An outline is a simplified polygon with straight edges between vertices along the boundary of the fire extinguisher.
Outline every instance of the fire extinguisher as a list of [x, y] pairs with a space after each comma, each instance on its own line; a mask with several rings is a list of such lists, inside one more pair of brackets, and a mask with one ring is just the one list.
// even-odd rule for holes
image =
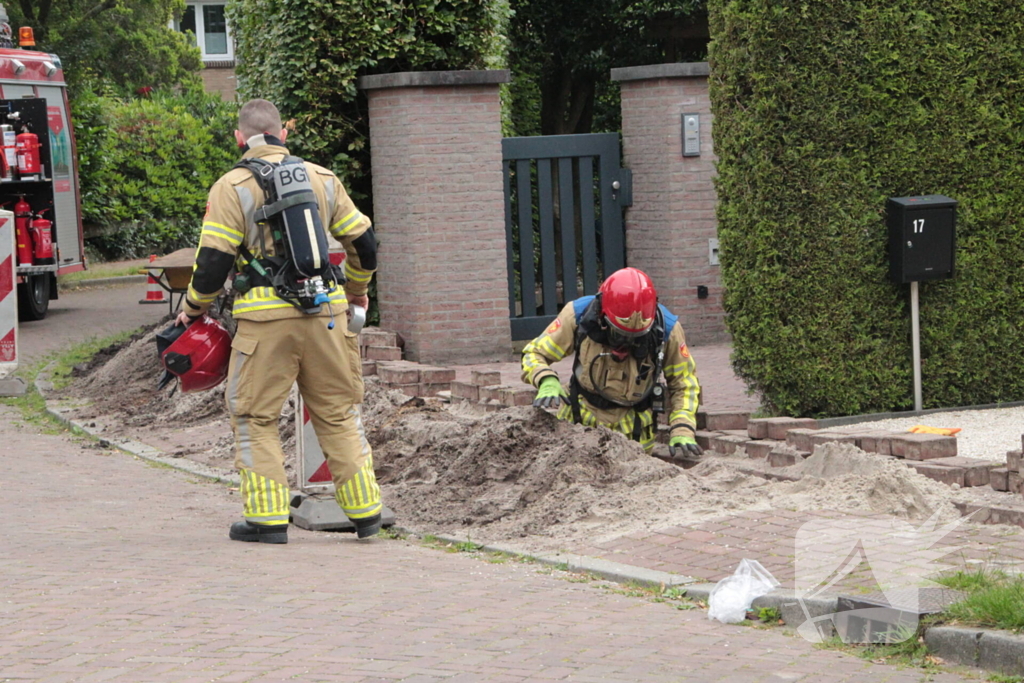
[[19, 200], [14, 206], [16, 234], [18, 261], [20, 265], [33, 265], [33, 247], [30, 232], [30, 223], [32, 216], [32, 211], [31, 207], [25, 200], [23, 195], [19, 195]]
[[38, 137], [26, 129], [16, 137], [17, 156], [19, 175], [22, 180], [38, 180], [40, 172], [40, 162]]
[[34, 245], [34, 255], [37, 262], [46, 262], [53, 259], [52, 223], [41, 215], [50, 209], [44, 209], [37, 214], [31, 222], [31, 229]]

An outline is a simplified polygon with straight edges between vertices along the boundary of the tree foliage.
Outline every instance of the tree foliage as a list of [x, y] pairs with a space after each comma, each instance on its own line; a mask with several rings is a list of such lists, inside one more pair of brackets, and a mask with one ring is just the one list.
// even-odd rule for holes
[[289, 137], [290, 147], [297, 154], [335, 170], [364, 193], [368, 192], [368, 133], [365, 100], [355, 85], [358, 76], [399, 71], [466, 69], [501, 66], [504, 52], [504, 24], [508, 14], [507, 0], [353, 0], [341, 3], [324, 0], [236, 0], [229, 5], [229, 16], [235, 36], [239, 90], [243, 98], [263, 97], [276, 103], [286, 118], [295, 118], [296, 131]]
[[114, 258], [134, 257], [196, 245], [208, 191], [218, 177], [229, 170], [239, 155], [231, 132], [236, 125], [237, 105], [223, 102], [219, 96], [200, 93], [186, 94], [163, 92], [149, 98], [124, 100], [81, 93], [76, 104], [75, 119], [84, 222], [107, 234], [90, 241], [103, 255]]
[[997, 0], [938, 0], [925, 6], [909, 1], [842, 0], [823, 10], [795, 0], [714, 0], [711, 4], [711, 92], [715, 122], [722, 271], [735, 368], [779, 414], [843, 415], [908, 408], [913, 404], [908, 288], [889, 282], [885, 198], [940, 193], [959, 200], [957, 274], [955, 280], [921, 284], [922, 345], [925, 408], [1024, 400], [1024, 374], [1019, 353], [1024, 337], [1024, 164], [1019, 153], [1024, 146], [1024, 89], [1017, 87], [1024, 72], [1024, 20], [1017, 6]]
[[707, 40], [706, 17], [703, 0], [615, 0], [599, 3], [582, 0], [512, 0], [514, 13], [510, 25], [510, 63], [514, 77], [512, 118], [516, 133], [521, 135], [586, 133], [598, 129], [618, 129], [618, 108], [617, 89], [609, 80], [610, 68], [688, 59], [704, 58]]
[[198, 88], [198, 71], [201, 66], [199, 50], [190, 44], [189, 37], [170, 29], [171, 16], [184, 10], [184, 0], [20, 0], [5, 4], [12, 27], [31, 26], [34, 30], [38, 49], [57, 54], [63, 63], [66, 77], [74, 95], [82, 87], [112, 89], [121, 94], [131, 93], [140, 87], [159, 87], [184, 84]]

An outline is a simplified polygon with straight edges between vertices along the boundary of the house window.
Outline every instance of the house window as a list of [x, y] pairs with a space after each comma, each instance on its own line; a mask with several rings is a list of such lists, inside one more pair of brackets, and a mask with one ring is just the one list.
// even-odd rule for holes
[[192, 34], [193, 43], [200, 47], [204, 61], [212, 61], [229, 60], [233, 58], [233, 47], [230, 32], [226, 20], [224, 3], [189, 1], [181, 17], [173, 22], [173, 29]]

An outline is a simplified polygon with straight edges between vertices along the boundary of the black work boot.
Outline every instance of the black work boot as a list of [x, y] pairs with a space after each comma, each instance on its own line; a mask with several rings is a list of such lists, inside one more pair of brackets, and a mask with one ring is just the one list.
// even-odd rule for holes
[[286, 544], [288, 524], [272, 525], [253, 524], [244, 520], [232, 524], [229, 533], [230, 539], [239, 541], [278, 544]]
[[366, 539], [377, 535], [381, 529], [382, 525], [382, 517], [380, 513], [371, 517], [360, 519], [351, 520], [355, 526], [358, 539]]

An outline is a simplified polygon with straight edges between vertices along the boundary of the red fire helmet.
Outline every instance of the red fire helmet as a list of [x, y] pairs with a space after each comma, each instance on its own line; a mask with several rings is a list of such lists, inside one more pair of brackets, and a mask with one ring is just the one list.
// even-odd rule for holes
[[205, 315], [187, 326], [173, 325], [157, 335], [158, 352], [166, 371], [158, 388], [163, 388], [174, 376], [179, 378], [182, 392], [198, 392], [212, 389], [221, 383], [227, 375], [232, 339], [227, 330], [217, 321]]
[[627, 267], [619, 270], [608, 276], [600, 287], [602, 311], [608, 323], [615, 330], [628, 337], [636, 337], [647, 333], [654, 324], [657, 307], [657, 293], [651, 280], [644, 272], [634, 268]]

